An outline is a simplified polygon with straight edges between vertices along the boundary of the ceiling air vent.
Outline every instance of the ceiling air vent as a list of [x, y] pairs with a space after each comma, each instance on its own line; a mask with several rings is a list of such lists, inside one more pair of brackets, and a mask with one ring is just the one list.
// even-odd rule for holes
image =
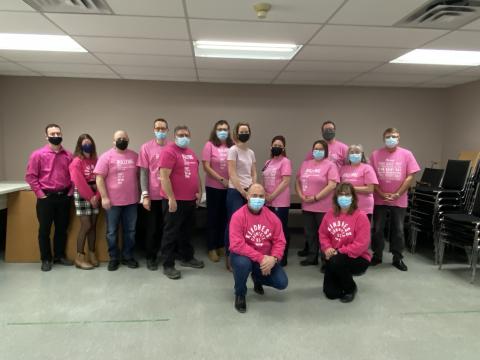
[[23, 0], [24, 2], [40, 12], [49, 13], [70, 13], [93, 14], [112, 14], [112, 11], [105, 0]]
[[462, 27], [480, 17], [480, 0], [434, 0], [428, 2], [424, 5], [408, 15], [394, 25], [404, 27], [440, 29], [453, 30]]

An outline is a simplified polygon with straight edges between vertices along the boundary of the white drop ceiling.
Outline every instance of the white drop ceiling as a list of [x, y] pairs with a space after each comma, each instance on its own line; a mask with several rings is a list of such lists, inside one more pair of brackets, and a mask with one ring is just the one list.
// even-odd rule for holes
[[[86, 49], [89, 53], [68, 53], [0, 50], [0, 75], [49, 76], [201, 82], [269, 84], [292, 84], [354, 86], [448, 87], [480, 79], [480, 68], [444, 66], [389, 64], [389, 61], [415, 48], [455, 49], [480, 51], [480, 19], [454, 31], [397, 27], [393, 25], [427, 0], [269, 0], [273, 7], [265, 20], [258, 20], [253, 10], [253, 4], [260, 1], [243, 0], [106, 0], [114, 15], [93, 15], [46, 13], [38, 12], [20, 0], [0, 0], [0, 32], [44, 34], [65, 34], [70, 36]], [[296, 43], [304, 46], [291, 61], [244, 60], [228, 59], [194, 58], [192, 40], [209, 40]]]

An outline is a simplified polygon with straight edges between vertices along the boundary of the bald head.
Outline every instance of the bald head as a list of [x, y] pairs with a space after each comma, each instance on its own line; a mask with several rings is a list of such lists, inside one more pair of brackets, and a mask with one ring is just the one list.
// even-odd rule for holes
[[123, 138], [129, 140], [127, 132], [123, 130], [118, 130], [114, 132], [113, 140], [115, 141], [120, 138]]
[[118, 130], [114, 133], [113, 142], [113, 143], [117, 151], [122, 151], [126, 150], [128, 146], [129, 140], [128, 134], [123, 130]]
[[250, 187], [247, 194], [248, 194], [248, 197], [262, 197], [262, 199], [265, 195], [265, 192], [264, 188], [261, 184], [255, 183], [250, 186]]

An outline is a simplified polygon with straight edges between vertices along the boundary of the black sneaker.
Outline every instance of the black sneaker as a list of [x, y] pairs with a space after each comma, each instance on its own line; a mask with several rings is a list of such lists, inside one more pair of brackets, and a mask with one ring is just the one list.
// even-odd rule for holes
[[42, 271], [46, 272], [51, 270], [52, 269], [52, 265], [51, 261], [45, 260], [43, 260], [41, 266], [41, 271]]
[[64, 257], [59, 257], [61, 258], [55, 258], [53, 262], [55, 264], [57, 264], [67, 266], [73, 266], [73, 262]]
[[163, 275], [164, 274], [170, 279], [176, 280], [181, 278], [181, 272], [173, 267], [165, 267], [163, 271]]
[[121, 265], [125, 265], [129, 268], [134, 269], [139, 267], [139, 265], [137, 261], [133, 258], [129, 259], [122, 259], [121, 263], [123, 264]]
[[382, 263], [382, 259], [381, 258], [373, 257], [372, 258], [370, 264], [370, 266], [376, 266]]
[[120, 261], [118, 260], [110, 260], [108, 264], [108, 271], [114, 271], [118, 270], [120, 263]]
[[306, 257], [308, 254], [308, 249], [306, 248], [303, 249], [297, 252], [297, 255], [300, 257]]
[[355, 287], [354, 291], [351, 293], [347, 293], [343, 295], [340, 299], [341, 302], [344, 303], [349, 303], [353, 301], [357, 292], [357, 288]]
[[247, 309], [246, 306], [246, 301], [245, 296], [235, 296], [235, 303], [234, 305], [236, 310], [241, 313], [245, 313]]
[[395, 259], [394, 257], [392, 264], [395, 267], [399, 270], [402, 271], [408, 271], [408, 267], [406, 265], [403, 261], [402, 259]]
[[159, 270], [158, 269], [158, 264], [156, 260], [154, 259], [147, 259], [147, 266], [148, 270], [153, 271]]
[[180, 265], [184, 267], [198, 268], [203, 268], [204, 266], [204, 262], [200, 260], [193, 258], [187, 261], [184, 260], [180, 262]]
[[260, 295], [264, 295], [264, 289], [262, 284], [258, 282], [254, 282], [254, 292]]
[[318, 259], [304, 259], [306, 260], [302, 260], [300, 263], [301, 266], [309, 266], [318, 265]]

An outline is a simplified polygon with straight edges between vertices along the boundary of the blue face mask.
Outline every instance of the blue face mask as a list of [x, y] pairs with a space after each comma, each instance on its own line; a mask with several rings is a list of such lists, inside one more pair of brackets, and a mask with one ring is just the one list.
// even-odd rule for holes
[[182, 148], [187, 148], [190, 143], [190, 138], [188, 137], [176, 137], [175, 140], [176, 145]]
[[314, 159], [316, 160], [320, 160], [324, 158], [325, 156], [325, 152], [324, 150], [320, 150], [314, 149], [316, 150], [313, 150], [312, 154]]
[[167, 135], [167, 133], [166, 132], [158, 131], [154, 131], [156, 139], [159, 140], [161, 140], [166, 139]]
[[353, 154], [349, 154], [349, 161], [353, 164], [357, 164], [361, 162], [362, 158], [362, 154], [357, 154], [351, 153]]
[[337, 197], [337, 202], [339, 206], [343, 209], [346, 209], [350, 207], [352, 203], [352, 196], [341, 195]]
[[86, 143], [81, 146], [83, 152], [87, 154], [91, 154], [93, 151], [93, 144], [89, 143]]
[[393, 148], [398, 145], [399, 141], [398, 138], [388, 137], [385, 140], [385, 145], [389, 148]]
[[261, 210], [265, 203], [265, 199], [263, 198], [259, 198], [251, 197], [249, 200], [249, 206], [253, 211], [257, 211]]
[[216, 136], [217, 134], [218, 139], [222, 141], [227, 139], [228, 137], [228, 131], [220, 130], [221, 131], [216, 131]]

